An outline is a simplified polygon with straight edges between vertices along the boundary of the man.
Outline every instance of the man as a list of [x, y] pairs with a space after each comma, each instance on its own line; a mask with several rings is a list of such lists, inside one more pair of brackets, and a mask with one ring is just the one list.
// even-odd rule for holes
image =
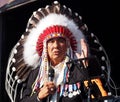
[[[56, 102], [58, 101], [56, 96], [59, 94], [59, 96], [62, 96], [65, 92], [63, 91], [64, 89], [67, 93], [65, 97], [70, 97], [70, 98], [71, 100], [73, 96], [74, 98], [74, 95], [78, 97], [80, 93], [80, 79], [81, 81], [87, 76], [82, 75], [78, 69], [76, 68], [72, 68], [72, 66], [69, 68], [67, 67], [66, 62], [68, 62], [70, 60], [68, 56], [66, 56], [67, 53], [70, 49], [69, 40], [67, 40], [67, 36], [64, 36], [67, 34], [63, 34], [67, 32], [60, 32], [59, 33], [53, 30], [53, 31], [50, 38], [48, 33], [47, 37], [43, 40], [47, 43], [44, 43], [43, 48], [45, 52], [43, 52], [44, 57], [41, 63], [40, 62], [40, 66], [44, 65], [43, 68], [40, 68], [40, 70], [36, 72], [42, 73], [40, 74], [42, 75], [38, 75], [37, 81], [34, 83], [36, 83], [33, 88], [34, 89], [33, 92], [32, 96], [28, 98], [25, 97], [28, 96], [29, 96], [31, 92], [28, 91], [30, 91], [29, 89], [31, 88], [33, 81], [31, 84], [31, 80], [36, 78], [32, 77], [35, 75], [36, 76], [37, 74], [33, 72], [32, 76], [30, 78], [28, 84], [29, 82], [30, 87], [26, 87], [28, 88], [22, 93], [24, 94], [22, 100], [26, 100], [27, 98], [27, 102], [29, 99], [29, 102], [31, 101], [35, 101], [34, 98], [32, 100], [32, 97], [37, 97], [36, 99], [38, 99], [42, 100], [46, 98], [51, 94], [53, 94], [53, 96], [51, 99], [51, 101]], [[47, 68], [47, 64], [49, 68], [52, 67], [55, 71], [55, 75], [52, 83], [48, 81], [48, 76], [47, 72], [45, 72], [48, 69], [44, 67], [45, 66], [45, 62], [47, 63], [46, 66]], [[48, 30], [56, 28], [57, 28], [59, 32], [60, 30], [62, 26], [54, 26], [47, 28], [47, 30], [43, 33], [48, 32]], [[41, 84], [41, 86], [38, 86], [38, 84]], [[70, 92], [68, 91], [71, 91], [71, 96], [70, 96]], [[82, 99], [80, 98], [76, 99], [78, 100]], [[26, 91], [27, 90], [29, 93], [26, 93]], [[63, 27], [62, 29], [67, 29]], [[38, 42], [38, 47], [39, 45], [39, 40]], [[72, 95], [74, 91], [74, 93], [76, 94]], [[36, 94], [38, 96], [33, 96]], [[65, 90], [65, 87], [68, 88]], [[59, 90], [59, 92], [56, 91]], [[87, 51], [87, 46], [86, 49]], [[82, 41], [84, 40], [80, 40]], [[85, 42], [81, 42], [83, 43]], [[46, 73], [46, 75], [44, 74]], [[62, 99], [64, 99], [63, 97]], [[70, 75], [71, 74], [73, 75]], [[76, 76], [73, 76], [74, 75]]]

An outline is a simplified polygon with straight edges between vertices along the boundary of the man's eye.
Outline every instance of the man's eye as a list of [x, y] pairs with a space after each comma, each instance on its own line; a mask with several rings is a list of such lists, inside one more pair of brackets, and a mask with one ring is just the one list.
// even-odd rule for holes
[[60, 37], [59, 42], [60, 42], [64, 43], [65, 41], [65, 39], [61, 38]]
[[49, 41], [52, 43], [55, 41], [53, 40]]
[[64, 42], [66, 40], [62, 39], [59, 39], [59, 42]]
[[51, 39], [47, 42], [49, 43], [53, 43], [54, 41], [55, 40]]

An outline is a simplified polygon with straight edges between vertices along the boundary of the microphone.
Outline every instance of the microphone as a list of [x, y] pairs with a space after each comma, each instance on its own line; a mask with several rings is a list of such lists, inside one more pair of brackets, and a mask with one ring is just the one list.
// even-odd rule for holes
[[55, 72], [53, 68], [50, 67], [48, 71], [48, 79], [49, 81], [53, 81]]

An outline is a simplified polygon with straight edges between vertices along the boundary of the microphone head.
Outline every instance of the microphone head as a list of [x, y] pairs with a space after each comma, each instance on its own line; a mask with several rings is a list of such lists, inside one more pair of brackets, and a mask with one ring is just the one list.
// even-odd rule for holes
[[54, 69], [50, 67], [48, 71], [48, 75], [49, 81], [53, 81], [55, 71], [54, 73]]

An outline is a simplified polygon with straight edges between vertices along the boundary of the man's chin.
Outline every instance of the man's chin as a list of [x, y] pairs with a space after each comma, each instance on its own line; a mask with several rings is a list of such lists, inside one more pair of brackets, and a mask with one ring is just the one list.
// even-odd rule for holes
[[54, 58], [56, 60], [60, 59], [61, 57], [61, 55], [55, 55]]

